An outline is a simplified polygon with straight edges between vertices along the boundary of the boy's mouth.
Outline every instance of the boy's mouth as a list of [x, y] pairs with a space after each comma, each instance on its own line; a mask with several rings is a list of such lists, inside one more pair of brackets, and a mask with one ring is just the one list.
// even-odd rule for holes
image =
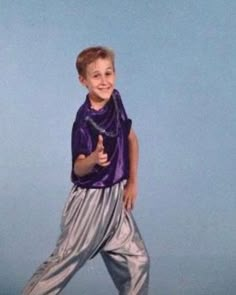
[[98, 90], [102, 92], [110, 92], [112, 89], [112, 87], [108, 87], [106, 88], [99, 88]]

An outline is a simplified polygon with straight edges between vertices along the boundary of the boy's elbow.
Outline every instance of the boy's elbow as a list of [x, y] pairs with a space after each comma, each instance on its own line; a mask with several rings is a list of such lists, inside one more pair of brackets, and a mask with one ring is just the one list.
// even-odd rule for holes
[[79, 163], [78, 162], [80, 161], [76, 160], [74, 164], [73, 171], [76, 176], [79, 177], [83, 176], [81, 173], [80, 166], [79, 168]]

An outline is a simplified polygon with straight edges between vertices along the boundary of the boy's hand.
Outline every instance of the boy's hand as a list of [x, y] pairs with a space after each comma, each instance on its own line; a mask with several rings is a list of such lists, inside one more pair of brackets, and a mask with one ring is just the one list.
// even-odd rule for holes
[[129, 211], [133, 209], [134, 207], [135, 202], [137, 194], [137, 184], [135, 182], [131, 182], [127, 181], [127, 182], [124, 189], [124, 197], [123, 197], [125, 208]]
[[104, 153], [104, 150], [103, 139], [102, 135], [99, 135], [97, 145], [95, 151], [93, 152], [94, 154], [96, 164], [101, 165], [99, 166], [105, 167], [109, 165], [110, 163], [110, 161], [108, 161], [108, 157], [107, 153]]

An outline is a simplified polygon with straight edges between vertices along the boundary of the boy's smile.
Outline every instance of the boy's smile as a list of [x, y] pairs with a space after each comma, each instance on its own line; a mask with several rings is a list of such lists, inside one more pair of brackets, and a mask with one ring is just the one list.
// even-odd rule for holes
[[92, 108], [97, 109], [97, 110], [103, 107], [110, 98], [112, 93], [114, 89], [115, 81], [115, 72], [113, 67], [112, 62], [109, 58], [98, 58], [97, 60], [89, 64], [86, 69], [86, 77], [79, 76], [79, 78], [82, 84], [87, 87]]

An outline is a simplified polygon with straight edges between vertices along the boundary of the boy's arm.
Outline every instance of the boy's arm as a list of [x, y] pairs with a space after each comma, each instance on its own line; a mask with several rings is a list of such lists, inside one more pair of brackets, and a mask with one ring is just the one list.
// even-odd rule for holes
[[128, 139], [129, 145], [129, 177], [126, 184], [124, 194], [124, 201], [126, 209], [129, 210], [133, 209], [137, 194], [137, 180], [138, 166], [139, 150], [138, 139], [133, 129], [131, 129]]
[[103, 137], [99, 134], [97, 145], [95, 149], [91, 154], [86, 157], [85, 155], [79, 155], [76, 160], [74, 164], [74, 173], [79, 177], [85, 176], [86, 175], [90, 173], [96, 164], [101, 165], [99, 166], [105, 167], [109, 165], [111, 163], [108, 161], [108, 157], [106, 153], [104, 153]]

